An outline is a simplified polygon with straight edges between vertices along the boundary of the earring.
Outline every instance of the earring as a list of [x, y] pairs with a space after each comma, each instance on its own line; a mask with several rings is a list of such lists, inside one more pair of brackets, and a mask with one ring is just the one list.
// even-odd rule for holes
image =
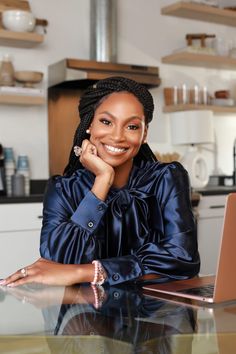
[[89, 127], [86, 131], [87, 134], [90, 134], [90, 130]]
[[78, 158], [80, 156], [82, 152], [82, 148], [76, 145], [76, 147], [75, 145], [73, 149], [74, 149], [75, 156], [76, 155]]
[[145, 139], [143, 142], [143, 144], [147, 144], [147, 140]]

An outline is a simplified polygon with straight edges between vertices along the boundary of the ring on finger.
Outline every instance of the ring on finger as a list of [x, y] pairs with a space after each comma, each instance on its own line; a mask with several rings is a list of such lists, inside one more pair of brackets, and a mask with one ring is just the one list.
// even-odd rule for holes
[[28, 274], [28, 272], [27, 268], [22, 268], [20, 271], [21, 275], [24, 277], [26, 277]]
[[74, 152], [77, 157], [79, 157], [82, 153], [82, 148], [76, 145], [75, 147], [74, 145]]

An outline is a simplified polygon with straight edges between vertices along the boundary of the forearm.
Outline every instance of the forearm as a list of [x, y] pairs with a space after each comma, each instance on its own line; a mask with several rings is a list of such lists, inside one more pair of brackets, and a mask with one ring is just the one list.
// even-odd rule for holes
[[[77, 208], [77, 209], [66, 212], [63, 207], [57, 207], [61, 205], [60, 200], [49, 209], [48, 205], [45, 207], [43, 225], [41, 232], [40, 247], [40, 253], [42, 257], [63, 263], [78, 264], [82, 264], [89, 263], [98, 256], [96, 255], [97, 243], [97, 239], [93, 236], [98, 228], [107, 208], [107, 204], [98, 198], [90, 191], [89, 191], [81, 201]], [[72, 213], [70, 217], [69, 213]]]

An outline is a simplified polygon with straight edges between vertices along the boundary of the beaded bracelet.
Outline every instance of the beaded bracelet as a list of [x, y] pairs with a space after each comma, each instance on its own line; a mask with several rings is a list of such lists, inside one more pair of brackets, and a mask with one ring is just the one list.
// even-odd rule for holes
[[91, 263], [95, 265], [94, 279], [93, 280], [91, 283], [91, 284], [96, 285], [102, 285], [105, 281], [107, 277], [107, 275], [102, 265], [99, 261], [95, 260]]
[[102, 286], [95, 285], [91, 285], [91, 286], [93, 290], [95, 300], [94, 302], [94, 306], [97, 310], [98, 309], [102, 306], [105, 299], [106, 298], [105, 291]]

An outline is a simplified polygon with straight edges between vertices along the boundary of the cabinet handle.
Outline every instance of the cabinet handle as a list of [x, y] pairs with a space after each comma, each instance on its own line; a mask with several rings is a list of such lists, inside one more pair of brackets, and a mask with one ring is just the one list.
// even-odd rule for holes
[[215, 206], [210, 206], [210, 209], [216, 209], [225, 208], [225, 206], [223, 205], [213, 205]]
[[36, 218], [41, 219], [44, 217], [41, 215], [40, 215]]

